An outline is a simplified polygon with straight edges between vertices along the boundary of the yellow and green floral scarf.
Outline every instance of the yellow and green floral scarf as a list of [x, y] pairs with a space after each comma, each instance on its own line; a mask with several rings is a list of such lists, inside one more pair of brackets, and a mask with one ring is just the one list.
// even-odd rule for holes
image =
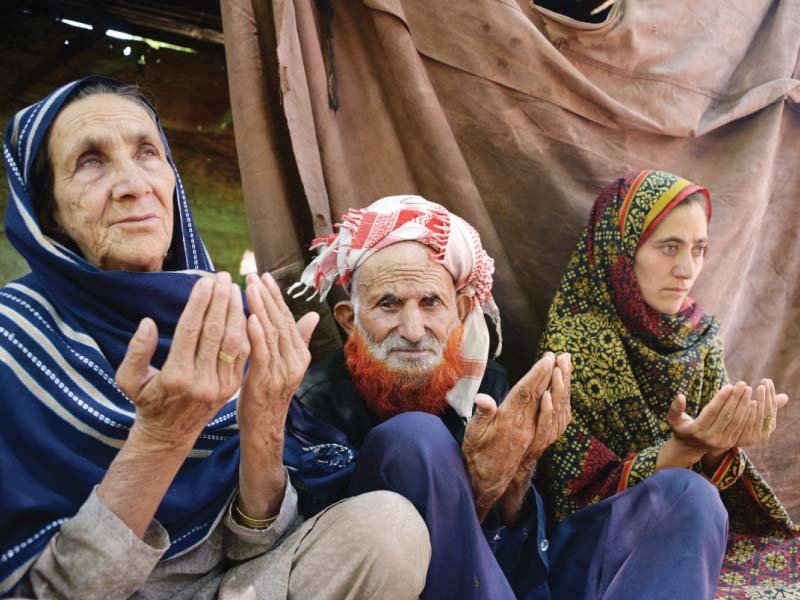
[[[560, 521], [576, 511], [630, 487], [653, 473], [659, 448], [672, 434], [665, 418], [671, 403], [678, 392], [687, 396], [687, 413], [695, 417], [727, 381], [718, 322], [689, 297], [677, 315], [660, 314], [645, 303], [634, 276], [633, 258], [637, 248], [672, 209], [691, 194], [702, 193], [709, 220], [711, 212], [708, 190], [676, 176], [660, 171], [630, 172], [604, 189], [595, 202], [589, 222], [570, 261], [550, 311], [540, 350], [571, 353], [573, 366], [572, 395], [573, 423], [541, 460], [538, 478], [552, 514]], [[756, 576], [752, 566], [759, 548], [767, 551], [776, 544], [780, 555], [782, 540], [793, 538], [794, 552], [785, 555], [788, 581], [797, 581], [796, 529], [785, 509], [743, 452], [733, 448], [709, 480], [719, 488], [730, 517], [732, 537], [726, 568], [738, 565], [748, 584]], [[760, 542], [749, 536], [762, 536]]]

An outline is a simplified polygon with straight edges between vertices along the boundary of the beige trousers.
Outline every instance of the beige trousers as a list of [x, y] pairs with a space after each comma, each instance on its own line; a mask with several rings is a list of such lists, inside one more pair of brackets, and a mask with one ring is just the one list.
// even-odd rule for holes
[[[91, 543], [82, 548], [83, 534], [94, 541], [97, 525], [92, 519], [76, 520], [60, 548], [57, 540], [48, 546], [47, 557], [39, 567], [40, 591], [35, 593], [27, 582], [15, 590], [15, 596], [45, 600], [83, 600], [88, 597], [107, 600], [124, 600], [130, 593], [121, 594], [121, 589], [134, 589], [133, 600], [334, 600], [363, 599], [400, 600], [417, 598], [424, 587], [431, 551], [428, 533], [424, 522], [412, 504], [400, 495], [386, 491], [376, 491], [347, 499], [333, 505], [301, 524], [268, 552], [240, 563], [225, 559], [222, 547], [222, 528], [218, 527], [206, 542], [179, 558], [158, 563], [145, 584], [135, 588], [120, 585], [120, 581], [130, 578], [134, 556], [120, 557], [111, 552], [105, 554]], [[59, 570], [65, 566], [69, 569], [81, 569], [86, 577], [59, 577]], [[102, 521], [105, 508], [96, 500], [90, 507], [96, 510], [90, 515]], [[120, 546], [119, 542], [104, 540], [108, 548]], [[129, 565], [127, 571], [116, 563]], [[161, 552], [154, 550], [156, 561]]]
[[[400, 495], [391, 492], [377, 491], [347, 499], [330, 507], [304, 524], [272, 552], [231, 569], [223, 576], [218, 595], [220, 600], [255, 600], [281, 598], [296, 600], [333, 600], [366, 599], [399, 600], [417, 598], [424, 587], [431, 551], [426, 525], [411, 503]], [[286, 561], [286, 556], [275, 556], [282, 548], [292, 553], [291, 561]], [[288, 580], [284, 570], [288, 566]]]

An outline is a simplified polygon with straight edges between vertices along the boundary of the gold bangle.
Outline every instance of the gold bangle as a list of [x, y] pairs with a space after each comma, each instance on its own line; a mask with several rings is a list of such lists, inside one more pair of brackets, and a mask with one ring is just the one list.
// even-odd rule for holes
[[239, 524], [250, 529], [263, 530], [268, 528], [277, 520], [278, 515], [265, 519], [255, 519], [248, 516], [241, 510], [238, 504], [239, 494], [237, 493], [233, 503], [233, 516], [235, 521]]

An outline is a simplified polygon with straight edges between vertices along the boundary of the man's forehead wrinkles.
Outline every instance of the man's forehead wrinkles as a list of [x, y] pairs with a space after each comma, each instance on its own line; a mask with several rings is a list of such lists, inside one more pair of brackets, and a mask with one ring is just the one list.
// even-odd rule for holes
[[366, 265], [362, 273], [368, 279], [373, 279], [377, 277], [394, 277], [398, 278], [409, 277], [418, 277], [422, 276], [431, 277], [437, 277], [440, 273], [441, 266], [435, 263], [421, 264], [413, 264], [397, 262], [393, 262], [385, 265], [382, 264]]
[[420, 286], [440, 290], [445, 287], [448, 279], [435, 270], [418, 267], [400, 267], [398, 268], [389, 268], [368, 274], [359, 280], [359, 289], [374, 293], [403, 289], [410, 286], [415, 287]]

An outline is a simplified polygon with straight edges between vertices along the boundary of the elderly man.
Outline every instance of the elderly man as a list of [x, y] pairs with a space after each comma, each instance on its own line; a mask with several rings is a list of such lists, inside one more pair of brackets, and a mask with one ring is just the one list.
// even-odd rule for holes
[[81, 599], [251, 599], [375, 597], [415, 598], [423, 587], [429, 554], [428, 536], [422, 519], [407, 500], [394, 493], [366, 494], [339, 504], [301, 524], [296, 497], [281, 460], [286, 411], [310, 359], [306, 344], [317, 319], [312, 315], [295, 324], [271, 277], [247, 279], [248, 316], [244, 313], [242, 293], [227, 273], [214, 273], [190, 214], [187, 201], [154, 108], [138, 89], [104, 78], [92, 77], [66, 85], [12, 118], [5, 135], [4, 155], [11, 193], [5, 227], [10, 240], [29, 263], [32, 273], [0, 289], [0, 568], [0, 596]]
[[[343, 285], [351, 298], [335, 305], [334, 316], [349, 336], [343, 349], [309, 370], [290, 409], [285, 460], [300, 493], [301, 508], [310, 514], [343, 497], [378, 489], [393, 490], [409, 498], [426, 520], [433, 549], [423, 598], [706, 598], [712, 597], [724, 550], [726, 517], [715, 489], [698, 475], [682, 470], [667, 470], [628, 491], [579, 512], [547, 534], [541, 500], [531, 481], [537, 458], [564, 432], [569, 420], [570, 356], [547, 354], [510, 390], [503, 368], [488, 359], [489, 337], [483, 311], [499, 324], [499, 315], [491, 295], [493, 264], [472, 227], [442, 207], [415, 196], [395, 196], [346, 214], [337, 234], [314, 241], [320, 253], [303, 274], [300, 284], [324, 297], [335, 282]], [[691, 505], [707, 503], [711, 519], [699, 522]]]

